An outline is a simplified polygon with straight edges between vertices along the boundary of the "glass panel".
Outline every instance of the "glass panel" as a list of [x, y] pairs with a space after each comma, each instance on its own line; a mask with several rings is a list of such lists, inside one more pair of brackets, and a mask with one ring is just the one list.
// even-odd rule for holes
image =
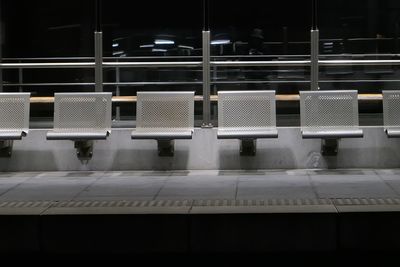
[[[103, 0], [103, 9], [104, 54], [105, 61], [122, 62], [177, 62], [202, 61], [202, 44], [203, 10], [202, 0], [197, 0], [188, 2], [179, 0], [151, 2], [147, 1]], [[184, 67], [180, 68], [170, 67], [154, 68], [142, 68], [105, 68], [105, 90], [121, 96], [134, 96], [139, 91], [195, 91], [197, 96], [202, 94], [202, 67]], [[125, 120], [134, 119], [135, 110], [131, 105], [123, 104], [118, 106], [118, 119]], [[195, 113], [195, 120], [201, 120], [202, 110], [202, 104], [197, 103]], [[200, 121], [195, 124], [200, 125]]]
[[[94, 49], [93, 33], [94, 29], [94, 1], [86, 1], [74, 0], [62, 1], [40, 0], [1, 0], [2, 5], [3, 37], [3, 62], [10, 63], [47, 63], [52, 62], [93, 61]], [[15, 69], [3, 71], [4, 91], [24, 91], [31, 92], [33, 96], [53, 96], [54, 92], [77, 91], [93, 91], [94, 71], [89, 69]], [[33, 104], [31, 108], [31, 117], [52, 120], [52, 105]], [[64, 82], [64, 86], [57, 85]], [[80, 84], [75, 86], [72, 82]]]
[[[336, 1], [322, 1], [318, 8], [319, 15], [320, 41], [320, 60], [392, 60], [399, 59], [399, 36], [400, 14], [400, 2], [393, 0], [355, 0], [349, 1], [340, 0]], [[400, 85], [399, 78], [400, 73], [398, 66], [388, 64], [384, 65], [350, 66], [320, 67], [320, 86], [322, 90], [339, 89], [355, 89], [362, 93], [379, 93], [383, 90], [398, 89]], [[361, 116], [360, 125], [382, 125], [382, 106], [380, 101], [373, 102], [361, 101], [360, 106]]]
[[[276, 1], [263, 1], [251, 0], [243, 2], [235, 2], [224, 0], [211, 1], [211, 16], [210, 20], [212, 36], [211, 48], [212, 60], [219, 61], [290, 61], [309, 60], [310, 56], [311, 3], [307, 0], [293, 1], [288, 0]], [[243, 67], [239, 66], [225, 67], [212, 67], [212, 86], [211, 95], [216, 94], [220, 90], [276, 90], [277, 94], [296, 94], [301, 90], [309, 90], [310, 71], [308, 66], [293, 67], [284, 65], [274, 67]], [[290, 117], [298, 117], [298, 102], [288, 103], [278, 102], [278, 126], [299, 124], [298, 119], [294, 120]], [[217, 123], [217, 105], [215, 102], [212, 109], [214, 123]], [[280, 119], [281, 116], [287, 118], [289, 113], [290, 119]]]

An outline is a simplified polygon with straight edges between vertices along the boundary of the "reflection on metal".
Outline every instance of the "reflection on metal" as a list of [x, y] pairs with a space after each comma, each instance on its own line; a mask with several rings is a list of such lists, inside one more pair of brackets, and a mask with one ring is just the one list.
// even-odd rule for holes
[[102, 32], [95, 32], [95, 91], [98, 92], [102, 92], [103, 90], [103, 43]]
[[[311, 60], [298, 60], [296, 61], [214, 61], [210, 62], [210, 66], [227, 67], [296, 67], [307, 67], [311, 65]], [[0, 69], [64, 69], [95, 68], [95, 62], [50, 62], [45, 63], [0, 63]], [[103, 62], [103, 68], [163, 68], [167, 67], [174, 68], [181, 68], [202, 67], [204, 63], [199, 61], [189, 61], [185, 62]], [[329, 66], [333, 67], [338, 66], [375, 66], [396, 65], [400, 65], [400, 60], [319, 60], [319, 66]]]
[[319, 32], [317, 29], [313, 29], [312, 31], [311, 29], [311, 91], [315, 91], [319, 90], [319, 84], [318, 86], [319, 78]]
[[224, 67], [278, 67], [282, 66], [291, 67], [295, 67], [310, 66], [311, 62], [310, 60], [304, 60], [302, 61], [215, 61], [211, 62], [212, 67], [213, 66]]
[[204, 63], [195, 61], [193, 62], [103, 62], [103, 66], [106, 68], [117, 68], [115, 67], [124, 68], [160, 68], [169, 67], [173, 68], [178, 67], [176, 68], [183, 67], [202, 67]]
[[59, 62], [57, 63], [0, 63], [0, 68], [3, 69], [18, 69], [22, 68], [27, 69], [66, 69], [73, 68], [71, 69], [86, 68], [94, 68], [96, 63], [92, 62]]
[[[218, 85], [257, 84], [309, 84], [310, 80], [307, 79], [303, 80], [273, 80], [243, 81], [239, 80], [223, 81], [212, 81], [211, 84], [214, 85]], [[202, 85], [202, 82], [119, 82], [121, 83], [113, 82], [108, 83], [103, 83], [104, 86], [132, 87], [139, 86], [148, 86], [152, 85], [156, 86], [173, 85]], [[4, 84], [4, 87], [42, 87], [49, 86], [47, 87], [58, 86], [94, 86], [96, 83], [26, 83], [22, 84], [17, 82], [16, 84]], [[366, 80], [360, 79], [351, 79], [349, 80], [319, 80], [319, 83], [399, 83], [399, 80], [389, 79], [370, 79]]]
[[211, 115], [210, 110], [211, 112], [210, 91], [211, 80], [210, 75], [211, 75], [210, 70], [210, 31], [203, 31], [203, 98], [203, 128], [212, 128], [211, 119]]
[[400, 65], [400, 60], [321, 60], [323, 61], [319, 61], [320, 66], [370, 66], [377, 66], [396, 65]]

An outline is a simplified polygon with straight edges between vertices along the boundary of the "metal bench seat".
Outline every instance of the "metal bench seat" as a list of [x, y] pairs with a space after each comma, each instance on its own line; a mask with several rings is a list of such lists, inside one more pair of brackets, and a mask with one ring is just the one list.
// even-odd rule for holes
[[304, 139], [322, 139], [322, 155], [336, 155], [338, 151], [338, 140], [344, 138], [363, 138], [363, 130], [359, 128], [358, 95], [358, 91], [306, 91], [300, 92], [301, 126], [301, 134]]
[[247, 139], [252, 138], [256, 139], [271, 138], [278, 138], [278, 130], [276, 129], [264, 128], [259, 128], [257, 129], [246, 130], [240, 129], [218, 129], [218, 134], [217, 132], [218, 139]]
[[302, 130], [302, 135], [304, 139], [308, 139], [331, 138], [362, 138], [363, 136], [363, 130], [359, 129], [334, 129], [330, 130]]
[[220, 91], [218, 94], [218, 130], [217, 135], [218, 139], [237, 139], [241, 140], [241, 155], [255, 155], [256, 151], [256, 140], [263, 138], [278, 138], [278, 132], [276, 126], [276, 102], [275, 91]]
[[54, 103], [54, 129], [47, 133], [47, 140], [70, 140], [75, 142], [75, 146], [78, 158], [82, 160], [90, 160], [93, 154], [93, 140], [105, 140], [111, 134], [111, 117], [112, 97], [112, 93], [56, 93]]
[[1, 130], [0, 133], [0, 141], [11, 140], [20, 140], [24, 137], [27, 136], [27, 132], [23, 131], [15, 131]]
[[193, 134], [193, 130], [182, 129], [182, 130], [160, 129], [156, 129], [158, 130], [136, 130], [132, 132], [132, 139], [192, 139]]
[[86, 129], [82, 131], [78, 131], [68, 130], [62, 131], [56, 130], [58, 131], [52, 131], [47, 134], [47, 139], [50, 140], [105, 140], [109, 136], [111, 132], [109, 131], [100, 131], [88, 129], [86, 131]]
[[395, 90], [391, 91], [382, 91], [383, 97], [383, 106], [384, 124], [384, 128], [385, 132], [389, 138], [400, 138], [400, 90]]
[[30, 93], [0, 93], [0, 157], [10, 157], [12, 152], [13, 141], [20, 140], [28, 134], [29, 130], [30, 102]]
[[137, 92], [137, 116], [136, 129], [131, 133], [131, 138], [136, 140], [140, 139], [145, 140], [152, 139], [157, 140], [159, 156], [174, 156], [174, 140], [183, 139], [191, 139], [194, 131], [194, 92]]

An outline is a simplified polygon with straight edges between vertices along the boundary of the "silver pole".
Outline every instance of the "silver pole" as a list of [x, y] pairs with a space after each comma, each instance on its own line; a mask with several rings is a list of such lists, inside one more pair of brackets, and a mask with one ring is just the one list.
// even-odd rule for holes
[[[18, 80], [19, 84], [23, 84], [24, 83], [23, 78], [23, 68], [19, 68], [18, 71]], [[23, 86], [20, 86], [19, 88], [19, 92], [23, 92]]]
[[103, 92], [103, 43], [102, 32], [95, 32], [95, 92]]
[[202, 40], [203, 38], [203, 123], [202, 127], [204, 128], [208, 128], [212, 127], [211, 120], [211, 116], [210, 112], [211, 108], [210, 93], [210, 86], [211, 82], [210, 77], [210, 31], [203, 31]]
[[[2, 11], [1, 2], [0, 3], [0, 65], [2, 61], [3, 40], [3, 23], [1, 15]], [[4, 70], [0, 69], [0, 92], [3, 92], [3, 71]]]
[[[116, 96], [120, 96], [120, 85], [119, 87], [120, 79], [120, 68], [117, 67], [116, 70], [116, 82], [118, 85], [116, 87]], [[116, 120], [119, 121], [121, 120], [120, 113], [120, 108], [118, 105], [116, 108]]]
[[315, 91], [319, 90], [319, 30], [311, 30], [311, 91]]

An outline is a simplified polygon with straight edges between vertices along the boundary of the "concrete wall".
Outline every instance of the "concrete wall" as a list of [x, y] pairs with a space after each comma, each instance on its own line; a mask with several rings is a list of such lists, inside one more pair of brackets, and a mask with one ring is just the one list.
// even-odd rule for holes
[[258, 148], [256, 157], [240, 157], [239, 152], [239, 140], [217, 140], [217, 129], [196, 129], [192, 140], [177, 140], [175, 146], [175, 158], [160, 158], [157, 154], [157, 144], [155, 140], [130, 140], [131, 129], [115, 129], [108, 140], [95, 142], [93, 159], [87, 164], [83, 164], [77, 159], [72, 141], [47, 141], [45, 137], [47, 130], [31, 130], [26, 138], [15, 142], [13, 154], [10, 159], [0, 158], [0, 171], [73, 171], [77, 170], [100, 171], [139, 170], [203, 170], [210, 169], [225, 170], [248, 169], [282, 169], [339, 168], [395, 168], [400, 167], [400, 139], [388, 139], [381, 127], [369, 127], [364, 129], [364, 138], [358, 139], [344, 139], [340, 141], [338, 157], [323, 157], [320, 153], [320, 140], [302, 140], [299, 128], [279, 128], [279, 139], [259, 139], [257, 144]]

